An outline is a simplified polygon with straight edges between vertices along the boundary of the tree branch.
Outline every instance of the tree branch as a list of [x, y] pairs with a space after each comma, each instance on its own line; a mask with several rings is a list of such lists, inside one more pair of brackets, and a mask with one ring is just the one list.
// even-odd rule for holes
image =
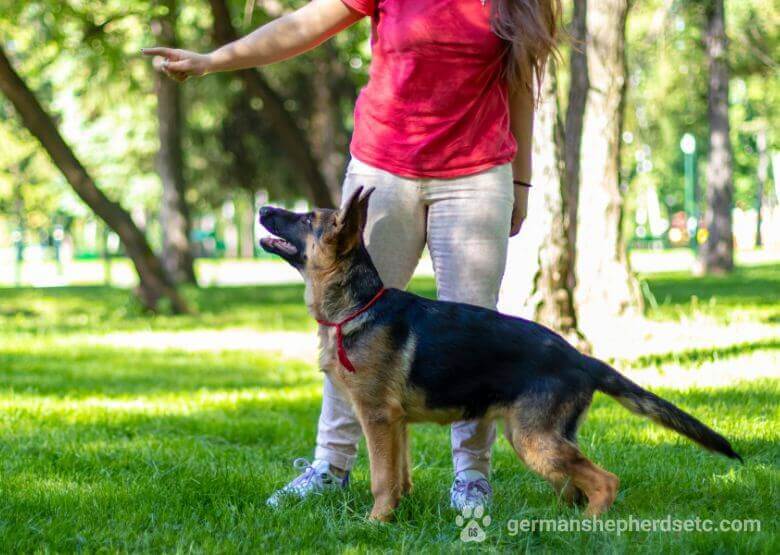
[[[258, 70], [243, 70], [238, 72], [238, 76], [243, 82], [247, 92], [254, 97], [260, 98], [263, 103], [263, 110], [275, 131], [293, 166], [300, 174], [308, 186], [308, 195], [311, 202], [319, 207], [330, 208], [336, 205], [336, 199], [331, 197], [319, 160], [315, 156], [310, 142], [295, 120], [292, 114], [285, 108], [283, 99]], [[209, 0], [212, 9], [214, 41], [220, 45], [236, 40], [238, 35], [231, 21], [229, 9], [225, 0]]]

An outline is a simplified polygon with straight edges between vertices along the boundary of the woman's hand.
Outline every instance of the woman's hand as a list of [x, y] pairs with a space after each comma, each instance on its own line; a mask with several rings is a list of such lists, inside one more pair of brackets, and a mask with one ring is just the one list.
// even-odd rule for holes
[[163, 72], [170, 77], [180, 82], [184, 82], [187, 78], [201, 76], [209, 72], [210, 66], [210, 56], [186, 50], [161, 47], [155, 47], [153, 48], [145, 48], [140, 51], [145, 55], [150, 56], [154, 56], [153, 64], [156, 69]]
[[511, 219], [510, 238], [518, 234], [527, 215], [529, 187], [514, 184], [514, 202]]
[[249, 34], [206, 55], [185, 50], [160, 47], [142, 49], [143, 54], [160, 57], [155, 67], [178, 81], [183, 81], [192, 76], [200, 76], [206, 73], [237, 70], [263, 66], [296, 56], [313, 48], [361, 19], [365, 15], [347, 6], [342, 0], [311, 0], [298, 9], [268, 23]]

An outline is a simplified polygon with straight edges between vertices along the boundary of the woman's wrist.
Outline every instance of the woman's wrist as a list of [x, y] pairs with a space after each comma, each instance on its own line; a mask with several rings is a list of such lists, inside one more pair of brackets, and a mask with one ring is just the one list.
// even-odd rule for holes
[[222, 64], [220, 64], [220, 57], [224, 57], [220, 55], [219, 49], [218, 49], [202, 55], [203, 56], [204, 74], [205, 75], [218, 72], [223, 71], [230, 68], [220, 67], [220, 65], [224, 66], [225, 60], [222, 60]]
[[513, 188], [514, 192], [515, 199], [527, 199], [530, 192], [530, 188], [522, 186], [515, 185]]

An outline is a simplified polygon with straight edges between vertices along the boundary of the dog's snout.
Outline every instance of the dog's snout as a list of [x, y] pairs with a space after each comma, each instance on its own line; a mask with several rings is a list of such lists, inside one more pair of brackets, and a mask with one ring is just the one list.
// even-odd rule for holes
[[263, 206], [260, 210], [260, 214], [258, 218], [261, 224], [265, 225], [269, 223], [271, 217], [275, 214], [277, 210], [272, 206]]

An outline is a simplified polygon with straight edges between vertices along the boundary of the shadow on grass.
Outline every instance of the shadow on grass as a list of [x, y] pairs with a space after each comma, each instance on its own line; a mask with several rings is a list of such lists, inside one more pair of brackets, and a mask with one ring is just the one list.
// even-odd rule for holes
[[671, 362], [686, 365], [702, 364], [722, 359], [747, 355], [759, 351], [776, 350], [780, 349], [780, 338], [772, 338], [750, 342], [739, 343], [720, 347], [697, 348], [658, 354], [643, 355], [623, 365], [638, 368], [654, 366], [658, 367]]
[[780, 312], [777, 312], [770, 314], [764, 318], [764, 322], [766, 323], [773, 324], [780, 324]]
[[[337, 541], [342, 549], [397, 549], [399, 545], [427, 548], [458, 546], [454, 515], [445, 508], [451, 469], [448, 429], [434, 425], [413, 425], [412, 438], [416, 488], [399, 509], [398, 522], [390, 527], [369, 526], [363, 518], [370, 505], [367, 463], [363, 446], [350, 492], [272, 512], [264, 504], [265, 497], [292, 476], [291, 459], [311, 452], [320, 402], [318, 396], [226, 399], [181, 414], [153, 414], [115, 409], [96, 411], [75, 401], [68, 415], [10, 411], [0, 427], [0, 545], [25, 551], [45, 545], [54, 550], [85, 549], [170, 550], [193, 546], [220, 551], [238, 549], [330, 550]], [[633, 416], [603, 396], [598, 396], [581, 436], [581, 445], [590, 458], [622, 477], [622, 490], [612, 516], [717, 515], [743, 511], [742, 516], [753, 516], [771, 503], [771, 485], [780, 455], [776, 439], [766, 423], [769, 411], [780, 403], [780, 391], [762, 382], [709, 391], [658, 392], [708, 422], [720, 415], [717, 428], [726, 425], [747, 462], [743, 467], [704, 451], [672, 434], [646, 435], [654, 425]], [[497, 523], [520, 517], [554, 518], [577, 514], [558, 505], [550, 487], [523, 468], [504, 440], [499, 440], [494, 461], [495, 506], [490, 512]], [[559, 545], [561, 537], [535, 537], [540, 546]], [[509, 547], [507, 537], [494, 534], [488, 542]], [[124, 383], [124, 393], [136, 393], [137, 383]], [[619, 540], [606, 538], [607, 546]], [[763, 422], [758, 429], [748, 423]]]
[[[37, 333], [70, 333], [84, 331], [100, 331], [146, 329], [180, 330], [207, 327], [214, 329], [238, 326], [244, 326], [268, 330], [297, 330], [314, 329], [315, 325], [305, 308], [303, 301], [304, 290], [301, 284], [223, 287], [186, 288], [185, 293], [195, 314], [179, 316], [155, 315], [144, 313], [130, 291], [111, 287], [89, 286], [38, 289], [34, 288], [0, 288], [0, 327], [4, 332]], [[414, 279], [411, 288], [420, 295], [435, 297], [435, 287], [431, 278]]]
[[[113, 408], [102, 410], [80, 406], [78, 398], [73, 400], [73, 410], [67, 423], [59, 415], [29, 414], [24, 418], [37, 418], [34, 426], [23, 426], [16, 432], [13, 424], [0, 430], [0, 444], [21, 443], [34, 447], [28, 454], [56, 455], [59, 443], [68, 445], [70, 450], [92, 452], [108, 451], [129, 440], [163, 446], [167, 442], [174, 444], [191, 441], [226, 447], [244, 445], [260, 449], [257, 456], [264, 459], [276, 452], [283, 454], [292, 445], [294, 449], [274, 463], [282, 463], [295, 453], [308, 451], [311, 447], [321, 400], [318, 395], [294, 396], [288, 397], [229, 398], [213, 401], [182, 414], [170, 414]], [[758, 436], [752, 426], [771, 417], [771, 411], [780, 404], [780, 388], [769, 380], [741, 384], [733, 388], [681, 391], [657, 389], [652, 390], [731, 438], [747, 463], [764, 462], [778, 467], [780, 446], [770, 438]], [[605, 395], [598, 395], [586, 418], [580, 437], [583, 449], [596, 459], [613, 452], [617, 457], [608, 461], [608, 466], [623, 467], [622, 453], [636, 452], [647, 460], [667, 461], [667, 456], [686, 458], [698, 452], [704, 459], [732, 464], [730, 460], [704, 451], [694, 443], [647, 420], [632, 414]], [[412, 425], [413, 437], [417, 438], [414, 449], [424, 461], [423, 467], [450, 465], [449, 434], [446, 426], [428, 423]], [[662, 432], [650, 441], [644, 435], [649, 429]], [[502, 440], [504, 452], [511, 453], [510, 445]], [[732, 433], [721, 426], [727, 420]], [[123, 392], [134, 393], [134, 384]], [[175, 411], [178, 407], [175, 399], [170, 405]], [[691, 462], [690, 469], [695, 471], [696, 463]]]
[[106, 287], [85, 287], [0, 289], [0, 325], [6, 332], [45, 333], [69, 333], [81, 331], [98, 331], [139, 329], [155, 329], [176, 330], [202, 327], [219, 328], [234, 326], [246, 326], [264, 329], [305, 329], [313, 326], [303, 304], [303, 288], [299, 285], [273, 285], [275, 286], [184, 289], [193, 313], [179, 316], [155, 315], [144, 312], [129, 290]]
[[276, 389], [295, 386], [306, 386], [321, 379], [311, 366], [301, 361], [281, 360], [276, 356], [243, 351], [209, 352], [196, 352], [89, 347], [65, 350], [57, 353], [47, 350], [43, 352], [11, 352], [0, 349], [0, 392], [10, 390], [47, 396], [78, 397], [97, 395], [118, 396], [188, 392], [203, 390], [233, 390], [251, 388]]

